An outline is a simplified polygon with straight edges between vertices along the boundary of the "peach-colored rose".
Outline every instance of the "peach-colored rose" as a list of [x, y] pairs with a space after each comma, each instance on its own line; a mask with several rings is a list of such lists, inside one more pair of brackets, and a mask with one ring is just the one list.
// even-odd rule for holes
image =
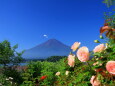
[[106, 65], [106, 70], [111, 74], [115, 75], [115, 61], [108, 61]]
[[102, 52], [105, 48], [104, 44], [99, 44], [101, 45], [96, 46], [93, 51], [94, 53], [98, 52]]
[[68, 64], [70, 67], [74, 67], [75, 59], [75, 55], [71, 54], [68, 56]]
[[112, 29], [108, 26], [103, 26], [102, 28], [101, 26], [100, 33], [101, 34], [109, 30], [110, 29]]
[[85, 62], [89, 60], [89, 51], [87, 47], [82, 47], [78, 49], [77, 54], [78, 59], [82, 62]]
[[100, 82], [97, 78], [96, 76], [92, 76], [90, 80], [90, 82], [92, 85], [93, 86], [100, 86]]
[[81, 43], [79, 42], [75, 42], [71, 47], [72, 50], [75, 51], [77, 51], [75, 50], [79, 48], [77, 47], [79, 47]]

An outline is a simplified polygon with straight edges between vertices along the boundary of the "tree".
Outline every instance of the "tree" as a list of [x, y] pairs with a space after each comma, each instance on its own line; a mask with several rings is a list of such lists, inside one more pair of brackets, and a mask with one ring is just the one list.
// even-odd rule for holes
[[18, 63], [19, 63], [24, 59], [20, 56], [23, 54], [23, 50], [21, 53], [19, 53], [15, 51], [18, 47], [18, 45], [16, 45], [12, 47], [11, 46], [9, 41], [6, 40], [0, 43], [0, 64], [1, 64], [5, 67], [10, 65], [7, 64], [18, 65]]
[[[0, 64], [4, 65], [3, 66], [1, 70], [2, 73], [1, 73], [3, 76], [9, 78], [7, 77], [12, 77], [13, 80], [11, 81], [17, 83], [17, 84], [21, 84], [23, 81], [23, 80], [21, 76], [21, 71], [20, 73], [17, 69], [16, 71], [16, 67], [18, 67], [18, 64], [22, 62], [23, 60], [22, 55], [24, 51], [23, 51], [20, 53], [19, 54], [16, 50], [18, 47], [18, 45], [16, 45], [12, 47], [11, 46], [10, 42], [6, 40], [2, 41], [4, 42], [0, 42]], [[14, 86], [13, 84], [12, 86]], [[15, 86], [17, 86], [16, 84]]]

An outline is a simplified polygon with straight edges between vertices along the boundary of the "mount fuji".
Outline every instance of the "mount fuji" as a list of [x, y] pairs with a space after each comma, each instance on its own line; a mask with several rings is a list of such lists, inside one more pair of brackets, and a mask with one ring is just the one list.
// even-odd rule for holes
[[32, 48], [27, 50], [23, 53], [22, 57], [26, 59], [45, 59], [51, 56], [68, 56], [71, 51], [70, 47], [55, 39], [49, 39], [49, 40]]

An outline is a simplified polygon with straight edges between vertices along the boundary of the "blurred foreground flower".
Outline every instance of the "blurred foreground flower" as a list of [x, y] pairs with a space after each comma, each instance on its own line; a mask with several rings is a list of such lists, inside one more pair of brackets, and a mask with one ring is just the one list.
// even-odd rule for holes
[[104, 25], [106, 26], [101, 27], [100, 31], [100, 35], [101, 34], [111, 29], [108, 25]]
[[14, 84], [12, 83], [14, 82], [10, 81], [11, 84]]
[[9, 78], [6, 78], [6, 80], [9, 80]]
[[7, 80], [13, 80], [13, 78], [11, 77], [7, 78], [5, 79]]
[[104, 44], [99, 44], [101, 45], [96, 46], [93, 51], [94, 53], [98, 52], [102, 52], [105, 48]]
[[69, 71], [66, 71], [65, 75], [68, 75], [69, 73]]
[[43, 80], [47, 78], [46, 74], [45, 76], [43, 76], [39, 79], [42, 80]]
[[58, 72], [54, 75], [59, 76], [60, 74], [60, 72]]
[[81, 43], [79, 42], [75, 42], [71, 47], [72, 50], [75, 51], [77, 50]]
[[104, 25], [102, 28], [101, 26], [100, 33], [102, 36], [102, 33], [106, 32], [106, 34], [105, 34], [108, 38], [115, 39], [115, 35], [114, 32], [115, 34], [115, 29], [108, 26], [109, 25]]
[[70, 54], [68, 57], [68, 64], [70, 67], [74, 67], [75, 61], [75, 55], [74, 54]]
[[105, 49], [106, 49], [110, 46], [109, 45], [107, 42], [105, 45]]
[[93, 86], [100, 86], [101, 83], [100, 82], [96, 76], [92, 76], [90, 80], [90, 82], [92, 85]]
[[106, 70], [111, 74], [115, 75], [115, 61], [108, 61], [106, 65]]
[[12, 80], [14, 78], [10, 77], [8, 78]]
[[78, 49], [77, 54], [78, 59], [82, 62], [85, 62], [89, 60], [89, 51], [87, 47], [82, 47]]
[[94, 65], [94, 66], [98, 64], [100, 62], [96, 62], [92, 64]]
[[100, 35], [100, 39], [104, 39], [102, 35]]
[[94, 40], [95, 43], [101, 43], [97, 40]]

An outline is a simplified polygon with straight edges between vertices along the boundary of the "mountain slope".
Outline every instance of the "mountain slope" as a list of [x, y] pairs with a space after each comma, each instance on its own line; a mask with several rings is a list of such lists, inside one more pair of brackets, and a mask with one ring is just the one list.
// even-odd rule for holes
[[38, 59], [44, 59], [51, 56], [67, 56], [71, 50], [69, 46], [66, 45], [55, 39], [51, 39], [39, 45], [25, 51], [25, 53], [23, 55], [24, 58], [29, 59], [35, 58]]

